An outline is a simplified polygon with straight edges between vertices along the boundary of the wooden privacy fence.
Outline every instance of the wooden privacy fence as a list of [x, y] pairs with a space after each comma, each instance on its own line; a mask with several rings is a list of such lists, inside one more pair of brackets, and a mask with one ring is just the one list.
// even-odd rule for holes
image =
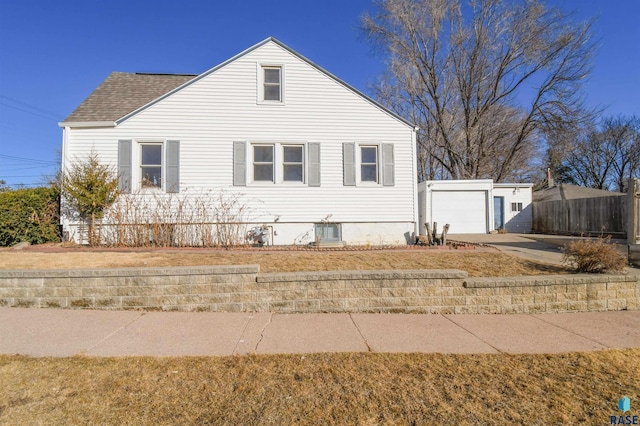
[[545, 233], [555, 233], [573, 235], [610, 235], [621, 238], [625, 238], [627, 233], [627, 211], [628, 197], [622, 196], [605, 196], [607, 197], [587, 198], [536, 202], [532, 203], [533, 223], [534, 232]]

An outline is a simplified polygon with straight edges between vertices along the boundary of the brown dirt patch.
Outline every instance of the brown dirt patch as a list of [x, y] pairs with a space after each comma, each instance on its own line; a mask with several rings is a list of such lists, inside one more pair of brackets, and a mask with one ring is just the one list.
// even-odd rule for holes
[[640, 348], [597, 352], [544, 355], [505, 355], [381, 354], [362, 353], [332, 354], [173, 358], [32, 358], [0, 355], [0, 424], [225, 424], [234, 425], [329, 424], [466, 424], [609, 424], [609, 416], [621, 414], [616, 405], [619, 397], [626, 395], [632, 400], [632, 414], [638, 413], [634, 405], [640, 398]]
[[567, 268], [522, 259], [489, 249], [408, 249], [319, 251], [299, 250], [252, 250], [164, 249], [109, 249], [65, 248], [58, 246], [32, 247], [24, 251], [0, 250], [0, 269], [57, 269], [188, 266], [259, 264], [261, 272], [283, 272], [339, 270], [424, 269], [458, 269], [466, 271], [470, 276], [510, 276], [567, 273]]

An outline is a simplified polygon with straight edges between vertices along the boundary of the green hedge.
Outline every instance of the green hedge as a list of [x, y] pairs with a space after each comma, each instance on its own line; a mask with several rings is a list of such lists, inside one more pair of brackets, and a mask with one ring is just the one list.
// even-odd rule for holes
[[57, 188], [47, 187], [34, 188], [0, 192], [0, 246], [10, 246], [19, 242], [26, 241], [32, 244], [41, 244], [47, 242], [56, 242], [60, 241], [58, 217], [59, 205], [59, 192]]

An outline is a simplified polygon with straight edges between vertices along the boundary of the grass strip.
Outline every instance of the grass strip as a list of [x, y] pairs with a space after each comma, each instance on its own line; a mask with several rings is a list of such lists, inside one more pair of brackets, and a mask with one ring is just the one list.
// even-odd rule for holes
[[640, 404], [640, 348], [597, 352], [544, 355], [475, 355], [359, 353], [160, 358], [140, 357], [112, 358], [75, 357], [69, 358], [31, 358], [19, 356], [0, 356], [0, 424], [259, 424], [270, 425], [293, 424], [474, 424], [609, 424], [609, 416], [619, 415], [617, 400], [624, 395], [630, 397], [636, 415]]

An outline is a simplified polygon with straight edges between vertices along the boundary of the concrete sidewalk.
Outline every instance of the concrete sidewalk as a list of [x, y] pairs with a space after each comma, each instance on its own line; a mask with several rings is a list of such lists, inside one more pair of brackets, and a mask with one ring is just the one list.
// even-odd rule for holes
[[601, 350], [611, 348], [640, 348], [640, 311], [515, 315], [352, 314], [209, 313], [104, 311], [20, 308], [0, 308], [0, 353], [62, 357], [77, 355], [100, 356], [219, 356], [255, 353], [261, 354], [329, 352], [412, 352], [468, 354], [473, 353], [546, 353]]

